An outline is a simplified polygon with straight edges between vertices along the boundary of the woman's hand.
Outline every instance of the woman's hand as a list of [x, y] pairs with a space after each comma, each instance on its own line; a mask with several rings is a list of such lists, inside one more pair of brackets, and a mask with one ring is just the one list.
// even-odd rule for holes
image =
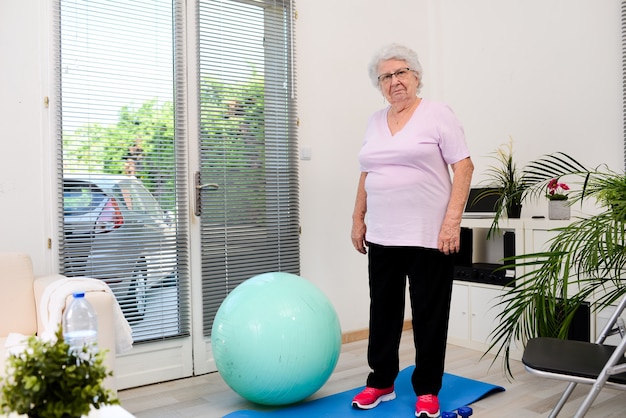
[[442, 252], [447, 255], [453, 254], [459, 252], [460, 248], [460, 225], [455, 222], [447, 222], [445, 219], [439, 235], [438, 244], [438, 249]]

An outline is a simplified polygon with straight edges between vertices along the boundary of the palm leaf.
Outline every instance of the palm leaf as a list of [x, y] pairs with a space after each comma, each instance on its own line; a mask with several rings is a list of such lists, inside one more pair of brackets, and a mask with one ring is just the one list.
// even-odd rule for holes
[[528, 193], [537, 195], [545, 190], [545, 186], [550, 179], [568, 176], [578, 178], [581, 190], [570, 194], [573, 204], [593, 197], [603, 210], [596, 215], [576, 219], [565, 227], [553, 229], [556, 234], [548, 243], [548, 251], [506, 258], [504, 268], [518, 268], [526, 272], [516, 278], [516, 286], [507, 291], [498, 303], [501, 310], [496, 328], [491, 332], [491, 341], [488, 352], [495, 350], [497, 357], [503, 358], [506, 375], [512, 377], [509, 361], [511, 350], [519, 344], [524, 345], [531, 338], [542, 336], [566, 338], [576, 310], [587, 300], [593, 300], [592, 310], [596, 311], [607, 307], [621, 298], [626, 292], [626, 284], [622, 277], [626, 259], [626, 176], [603, 167], [588, 169], [571, 157], [562, 152], [546, 156], [528, 164], [524, 172], [525, 180], [529, 186]]

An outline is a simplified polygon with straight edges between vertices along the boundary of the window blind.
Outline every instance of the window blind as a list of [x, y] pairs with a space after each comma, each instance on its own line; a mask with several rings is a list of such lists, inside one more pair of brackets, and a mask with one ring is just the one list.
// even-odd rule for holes
[[202, 189], [201, 212], [203, 325], [204, 335], [209, 336], [215, 315], [223, 299], [242, 281], [264, 272], [281, 271], [299, 274], [299, 231], [297, 150], [292, 21], [293, 13], [290, 0], [200, 0], [198, 7], [199, 24], [197, 33], [199, 62], [200, 110], [200, 183], [215, 183], [220, 187], [216, 190]]
[[187, 182], [185, 95], [186, 58], [183, 46], [184, 22], [184, 0], [55, 0], [53, 9], [54, 19], [56, 68], [57, 126], [56, 135], [59, 152], [57, 159], [59, 191], [59, 256], [61, 273], [70, 276], [88, 276], [103, 280], [110, 286], [132, 327], [135, 342], [189, 335], [189, 300]]

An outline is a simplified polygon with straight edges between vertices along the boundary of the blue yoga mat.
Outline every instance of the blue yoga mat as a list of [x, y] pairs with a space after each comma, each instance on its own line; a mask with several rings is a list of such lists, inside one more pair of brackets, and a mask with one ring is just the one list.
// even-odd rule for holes
[[[352, 417], [367, 418], [384, 418], [406, 416], [414, 416], [416, 399], [411, 384], [411, 376], [414, 366], [402, 370], [395, 381], [396, 400], [382, 403], [375, 408], [367, 411], [366, 417], [363, 410], [354, 409], [351, 405], [351, 399], [364, 388], [362, 387], [357, 388], [322, 398], [275, 409], [263, 411], [240, 410], [229, 414], [223, 418], [347, 418]], [[443, 385], [439, 395], [440, 407], [441, 411], [453, 411], [463, 406], [469, 405], [493, 393], [504, 391], [503, 387], [445, 373], [443, 379]]]

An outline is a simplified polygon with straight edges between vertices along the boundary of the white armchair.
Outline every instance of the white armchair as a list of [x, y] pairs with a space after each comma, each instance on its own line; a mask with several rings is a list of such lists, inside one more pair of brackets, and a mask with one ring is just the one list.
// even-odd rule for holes
[[[64, 280], [66, 276], [56, 275], [34, 277], [31, 259], [27, 254], [19, 253], [0, 253], [0, 375], [4, 375], [7, 352], [5, 345], [7, 337], [10, 333], [15, 333], [29, 336], [35, 334], [39, 335], [45, 331], [50, 332], [55, 330], [44, 330], [45, 324], [40, 314], [41, 307], [40, 303], [46, 287], [60, 280]], [[86, 291], [86, 297], [95, 308], [98, 318], [98, 347], [108, 351], [105, 357], [105, 364], [108, 370], [115, 372], [116, 342], [115, 310], [119, 308], [116, 300], [111, 292], [95, 291]], [[116, 390], [115, 377], [107, 379], [106, 386], [112, 390]], [[69, 303], [71, 294], [64, 303]]]

